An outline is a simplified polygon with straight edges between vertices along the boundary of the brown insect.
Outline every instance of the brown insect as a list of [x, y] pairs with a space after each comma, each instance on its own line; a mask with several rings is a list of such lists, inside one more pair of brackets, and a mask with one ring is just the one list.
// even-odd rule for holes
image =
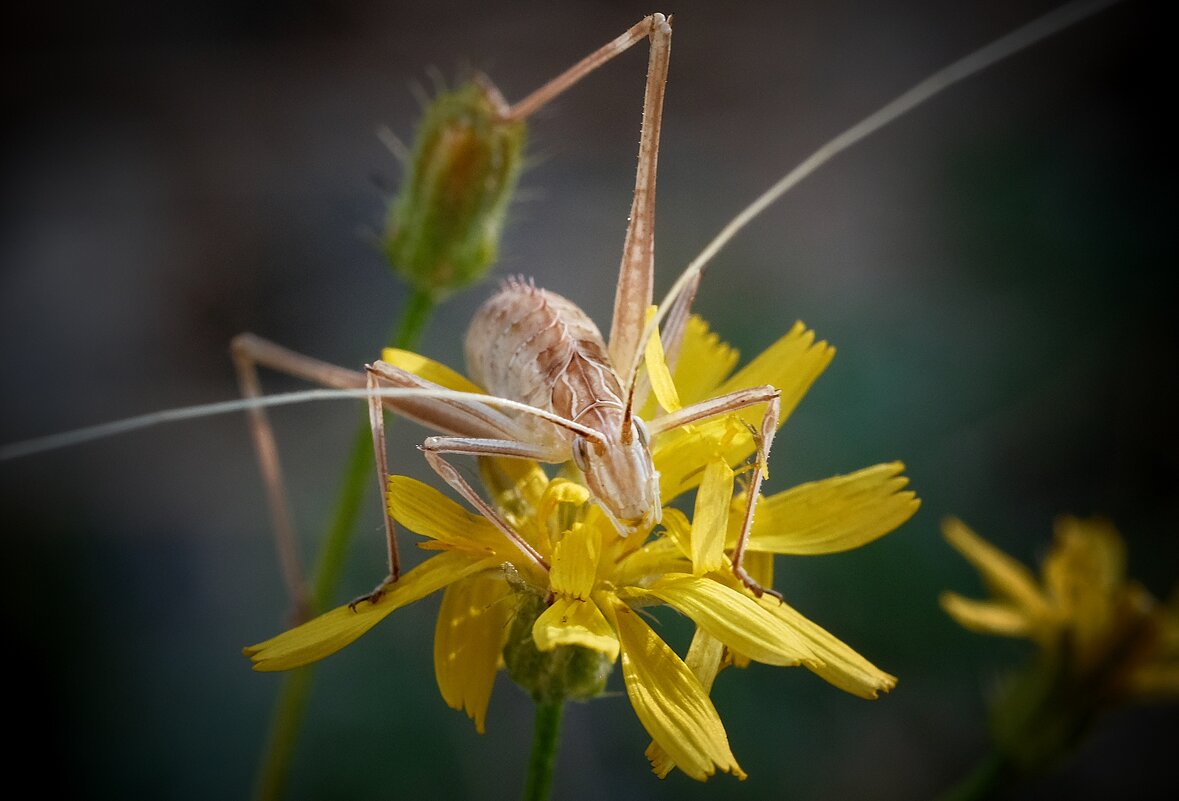
[[[592, 320], [572, 301], [521, 280], [510, 280], [476, 312], [465, 338], [468, 373], [494, 397], [515, 403], [510, 406], [483, 396], [373, 397], [370, 402], [379, 483], [384, 486], [387, 464], [381, 405], [444, 433], [425, 439], [421, 448], [434, 471], [515, 543], [524, 556], [547, 570], [548, 564], [470, 485], [446, 458], [451, 454], [524, 458], [546, 463], [575, 462], [593, 496], [623, 534], [644, 533], [661, 520], [658, 476], [651, 458], [650, 438], [686, 424], [756, 405], [765, 406], [758, 442], [757, 464], [750, 481], [744, 525], [732, 558], [733, 572], [758, 595], [765, 591], [745, 573], [742, 562], [765, 463], [777, 428], [779, 391], [769, 385], [737, 391], [646, 421], [635, 415], [642, 352], [647, 338], [646, 315], [653, 298], [655, 186], [664, 93], [667, 78], [672, 32], [670, 19], [654, 13], [515, 106], [502, 109], [505, 121], [519, 119], [606, 61], [645, 38], [651, 42], [634, 198], [618, 277], [613, 319], [607, 341]], [[233, 352], [245, 395], [260, 396], [255, 367], [260, 364], [328, 386], [383, 388], [445, 392], [444, 388], [380, 360], [366, 367], [367, 376], [313, 360], [247, 334], [234, 339]], [[292, 540], [274, 441], [262, 410], [251, 412], [254, 436], [267, 481], [273, 513], [284, 540]], [[680, 293], [663, 336], [670, 352], [677, 351], [695, 284]], [[393, 521], [385, 515], [390, 581], [396, 581], [400, 568]]]

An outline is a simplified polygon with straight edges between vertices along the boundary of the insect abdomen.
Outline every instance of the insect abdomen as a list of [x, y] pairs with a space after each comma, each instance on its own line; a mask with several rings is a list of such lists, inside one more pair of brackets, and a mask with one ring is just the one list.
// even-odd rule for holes
[[[588, 394], [617, 396], [621, 393], [601, 335], [591, 319], [575, 304], [563, 297], [519, 280], [510, 280], [474, 314], [466, 337], [465, 351], [469, 375], [490, 393], [522, 402], [568, 417], [577, 417], [581, 398]], [[571, 378], [575, 384], [592, 382], [595, 386], [582, 388], [568, 385]], [[587, 369], [593, 375], [577, 380]]]

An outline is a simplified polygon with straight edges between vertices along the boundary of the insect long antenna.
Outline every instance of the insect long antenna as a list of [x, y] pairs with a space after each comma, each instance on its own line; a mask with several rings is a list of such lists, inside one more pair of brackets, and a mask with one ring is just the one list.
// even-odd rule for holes
[[395, 388], [359, 389], [314, 389], [174, 408], [8, 444], [0, 446], [0, 461], [6, 461], [170, 423], [192, 420], [254, 409], [297, 404], [323, 400], [364, 399], [375, 396], [385, 398], [425, 398], [473, 402], [533, 415], [599, 443], [606, 444], [600, 432], [542, 409], [501, 397], [450, 390]]
[[1115, 4], [1118, 0], [1074, 0], [1030, 22], [978, 49], [931, 75], [824, 144], [747, 206], [726, 225], [688, 266], [676, 281], [658, 306], [657, 312], [647, 323], [626, 375], [628, 388], [634, 388], [646, 343], [662, 322], [673, 302], [731, 239], [767, 208], [837, 155], [957, 83]]

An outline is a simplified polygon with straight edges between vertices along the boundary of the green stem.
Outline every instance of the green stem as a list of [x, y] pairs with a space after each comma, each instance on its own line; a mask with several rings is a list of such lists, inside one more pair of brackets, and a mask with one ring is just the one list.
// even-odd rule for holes
[[563, 701], [558, 700], [549, 702], [538, 701], [535, 716], [534, 737], [523, 796], [523, 801], [546, 801], [550, 796], [564, 708]]
[[[368, 417], [366, 412], [354, 440], [325, 541], [314, 566], [313, 613], [321, 613], [333, 603], [351, 540], [367, 488], [372, 484], [374, 460]], [[272, 717], [263, 758], [259, 768], [254, 796], [257, 801], [275, 801], [285, 796], [293, 754], [305, 715], [313, 677], [313, 668], [305, 667], [287, 673], [283, 678]], [[415, 290], [403, 312], [391, 341], [392, 347], [411, 350], [420, 338], [435, 306], [432, 296], [425, 291]]]
[[434, 298], [427, 290], [415, 289], [403, 311], [399, 326], [392, 342], [392, 347], [409, 350], [415, 347], [420, 338], [436, 304]]
[[1012, 766], [1008, 759], [996, 750], [982, 760], [954, 786], [938, 797], [938, 801], [979, 801], [994, 796], [1011, 773]]
[[284, 796], [290, 772], [291, 763], [305, 711], [313, 676], [313, 668], [303, 668], [289, 672], [283, 676], [272, 716], [263, 759], [256, 780], [254, 798], [260, 801], [278, 799]]

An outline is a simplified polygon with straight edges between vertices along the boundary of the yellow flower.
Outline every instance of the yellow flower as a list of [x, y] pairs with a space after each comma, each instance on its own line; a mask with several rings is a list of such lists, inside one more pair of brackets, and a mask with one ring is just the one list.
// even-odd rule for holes
[[941, 606], [964, 628], [983, 633], [1032, 639], [1040, 647], [1039, 657], [1029, 670], [1008, 681], [993, 708], [995, 734], [1001, 748], [1025, 768], [1042, 766], [1072, 746], [1100, 710], [1132, 697], [1179, 698], [1179, 594], [1169, 607], [1156, 602], [1143, 587], [1125, 578], [1125, 546], [1114, 527], [1106, 521], [1062, 516], [1055, 523], [1055, 543], [1044, 562], [1039, 583], [1029, 569], [980, 538], [959, 520], [950, 518], [942, 527], [947, 541], [978, 569], [993, 598], [985, 601], [971, 600], [949, 591], [941, 594]]
[[[841, 689], [869, 699], [892, 688], [896, 681], [823, 629], [774, 597], [755, 598], [733, 575], [726, 556], [740, 529], [744, 503], [734, 492], [736, 477], [756, 450], [753, 434], [761, 412], [752, 409], [670, 431], [655, 440], [653, 454], [665, 503], [697, 488], [693, 518], [666, 507], [663, 526], [648, 535], [623, 537], [574, 474], [549, 478], [536, 463], [484, 458], [479, 463], [490, 500], [549, 566], [519, 559], [520, 551], [486, 519], [467, 511], [427, 485], [397, 475], [389, 479], [388, 508], [395, 520], [428, 539], [420, 547], [438, 552], [401, 577], [378, 600], [340, 608], [245, 651], [258, 671], [286, 670], [318, 660], [353, 641], [394, 610], [445, 587], [435, 635], [435, 670], [441, 693], [451, 707], [465, 710], [481, 733], [495, 676], [501, 664], [539, 700], [592, 697], [602, 691], [612, 665], [620, 660], [626, 690], [639, 720], [654, 740], [647, 753], [660, 777], [676, 766], [699, 781], [719, 770], [743, 777], [709, 693], [715, 675], [725, 664], [803, 665]], [[843, 551], [876, 539], [910, 518], [919, 504], [896, 462], [804, 485], [759, 500], [746, 566], [765, 587], [772, 583], [772, 553], [807, 555]], [[781, 388], [783, 421], [832, 358], [833, 350], [800, 324], [758, 358], [730, 377], [738, 356], [695, 318], [691, 319], [673, 381], [657, 345], [647, 351], [648, 368], [659, 404], [690, 403], [740, 388], [769, 384]], [[651, 605], [668, 605], [691, 619], [698, 629], [684, 661], [655, 632], [641, 611]], [[386, 350], [385, 360], [452, 389], [471, 389], [473, 385], [449, 369], [414, 354]], [[642, 414], [649, 418], [655, 411], [653, 398]]]

